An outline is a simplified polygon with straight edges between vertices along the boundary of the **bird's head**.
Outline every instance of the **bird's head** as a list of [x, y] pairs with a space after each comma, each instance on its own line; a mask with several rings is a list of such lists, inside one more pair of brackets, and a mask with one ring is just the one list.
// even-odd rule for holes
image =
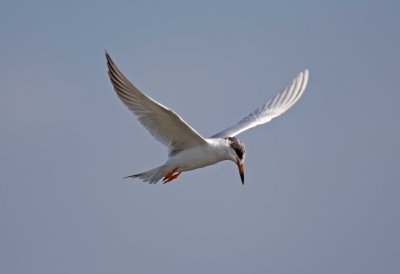
[[230, 160], [231, 160], [237, 164], [242, 183], [243, 185], [244, 183], [244, 167], [243, 163], [245, 158], [245, 147], [242, 142], [240, 142], [237, 138], [233, 137], [226, 138], [229, 146], [229, 152]]

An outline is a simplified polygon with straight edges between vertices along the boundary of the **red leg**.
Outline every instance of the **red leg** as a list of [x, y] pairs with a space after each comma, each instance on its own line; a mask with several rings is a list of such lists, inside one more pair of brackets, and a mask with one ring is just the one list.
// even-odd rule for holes
[[165, 180], [164, 184], [172, 181], [176, 179], [181, 173], [182, 172], [178, 172], [172, 176], [166, 181]]
[[176, 171], [178, 169], [176, 168], [170, 171], [164, 176], [163, 180], [164, 182], [170, 179]]
[[178, 168], [176, 168], [166, 174], [163, 180], [163, 182], [164, 184], [169, 182], [177, 178], [181, 173], [182, 172], [176, 172]]

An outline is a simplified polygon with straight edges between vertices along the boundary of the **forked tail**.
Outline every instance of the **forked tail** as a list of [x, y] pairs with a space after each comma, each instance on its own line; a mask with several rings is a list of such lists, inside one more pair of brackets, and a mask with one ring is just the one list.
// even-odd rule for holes
[[142, 173], [136, 174], [129, 176], [123, 178], [139, 178], [143, 180], [144, 182], [148, 182], [151, 184], [155, 184], [162, 178], [168, 174], [169, 170], [171, 167], [167, 165], [163, 165], [158, 167]]

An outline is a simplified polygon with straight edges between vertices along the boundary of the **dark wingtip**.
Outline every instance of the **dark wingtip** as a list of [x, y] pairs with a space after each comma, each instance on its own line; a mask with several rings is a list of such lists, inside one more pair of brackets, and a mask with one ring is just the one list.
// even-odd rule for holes
[[108, 63], [112, 62], [112, 60], [109, 54], [106, 49], [104, 49], [107, 62]]

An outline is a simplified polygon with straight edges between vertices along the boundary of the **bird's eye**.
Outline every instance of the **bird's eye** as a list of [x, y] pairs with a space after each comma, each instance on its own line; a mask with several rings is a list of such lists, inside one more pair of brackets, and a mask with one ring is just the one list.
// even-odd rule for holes
[[243, 151], [241, 149], [237, 148], [235, 148], [235, 151], [240, 160], [244, 159], [243, 158]]

